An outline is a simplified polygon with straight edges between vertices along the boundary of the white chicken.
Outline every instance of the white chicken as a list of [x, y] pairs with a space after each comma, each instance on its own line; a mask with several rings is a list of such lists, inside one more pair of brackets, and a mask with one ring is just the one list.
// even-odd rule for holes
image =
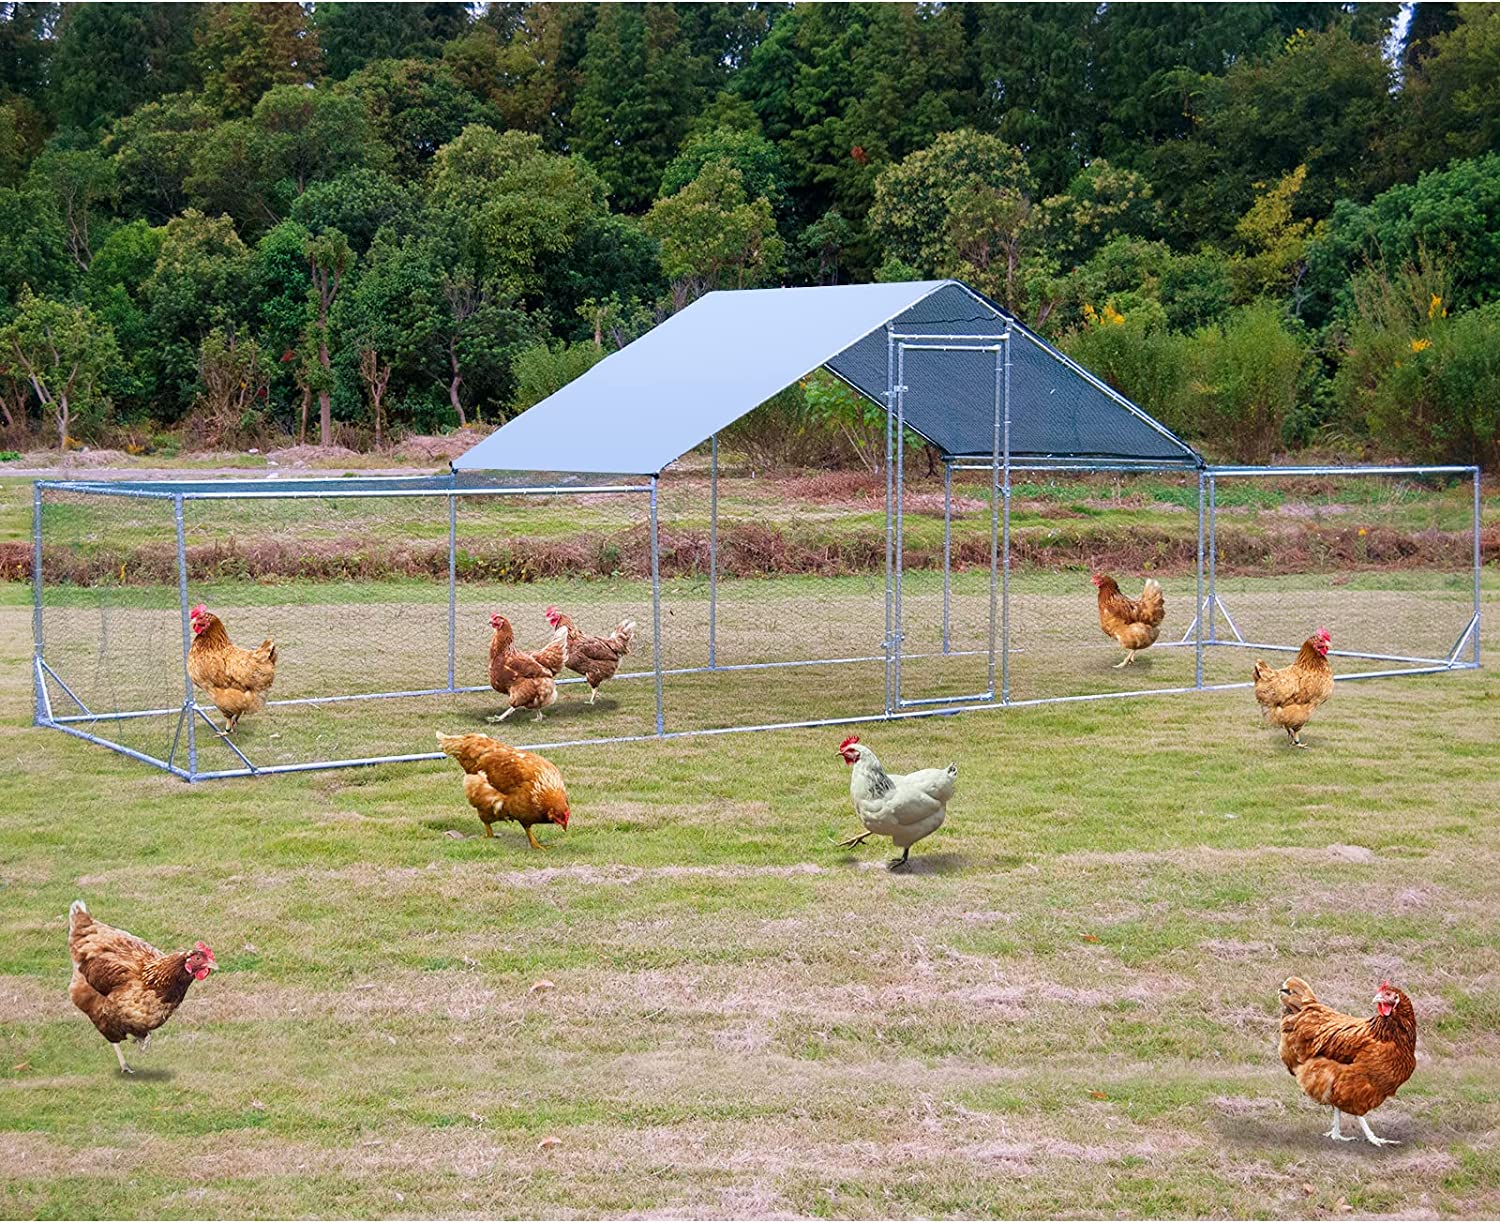
[[851, 795], [857, 814], [867, 831], [839, 843], [840, 848], [862, 844], [871, 835], [889, 836], [903, 854], [888, 864], [894, 871], [907, 864], [911, 846], [936, 831], [945, 821], [947, 803], [955, 792], [957, 768], [953, 763], [943, 769], [926, 769], [904, 775], [891, 775], [886, 772], [873, 751], [860, 744], [857, 736], [850, 736], [840, 746], [838, 754], [851, 766]]

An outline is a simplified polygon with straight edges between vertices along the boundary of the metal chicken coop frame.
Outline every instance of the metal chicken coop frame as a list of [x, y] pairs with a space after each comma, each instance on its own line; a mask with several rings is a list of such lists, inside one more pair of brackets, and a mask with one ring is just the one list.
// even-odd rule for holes
[[[639, 605], [649, 579], [650, 665], [618, 675], [617, 682], [649, 681], [653, 701], [631, 732], [566, 735], [522, 743], [541, 748], [949, 715], [960, 711], [1250, 687], [1250, 679], [1210, 682], [1204, 663], [1213, 651], [1296, 652], [1297, 640], [1248, 640], [1236, 619], [1236, 599], [1218, 572], [1218, 490], [1225, 481], [1324, 478], [1472, 478], [1472, 608], [1451, 647], [1412, 653], [1336, 648], [1333, 657], [1378, 665], [1339, 680], [1472, 669], [1480, 665], [1480, 488], [1478, 468], [1462, 466], [1213, 467], [1151, 418], [965, 286], [940, 282], [918, 286], [914, 306], [886, 311], [886, 318], [808, 367], [805, 353], [791, 358], [803, 373], [822, 366], [886, 408], [884, 621], [867, 648], [832, 653], [748, 646], [754, 657], [731, 662], [725, 655], [718, 430], [748, 409], [742, 400], [717, 405], [708, 441], [707, 570], [690, 600], [664, 588], [661, 510], [664, 470], [502, 476], [489, 457], [537, 408], [498, 431], [442, 476], [168, 483], [39, 480], [33, 493], [35, 723], [112, 749], [190, 781], [443, 757], [420, 747], [418, 733], [382, 752], [290, 759], [269, 741], [250, 748], [219, 733], [187, 674], [192, 576], [188, 528], [203, 508], [320, 501], [326, 507], [354, 497], [371, 507], [418, 499], [446, 516], [446, 599], [423, 605], [423, 634], [446, 615], [446, 641], [429, 680], [367, 691], [328, 691], [267, 700], [277, 713], [324, 712], [359, 701], [432, 702], [460, 717], [458, 698], [482, 698], [489, 686], [459, 682], [473, 649], [460, 647], [461, 508], [489, 501], [507, 506], [532, 497], [568, 505], [637, 506], [628, 529], [646, 528]], [[1015, 474], [1112, 473], [1124, 480], [1166, 473], [1197, 490], [1193, 619], [1182, 636], [1156, 643], [1160, 651], [1192, 652], [1191, 680], [1166, 685], [1030, 694], [1013, 690], [1013, 665], [1052, 629], [1050, 603], [1017, 625], [1011, 528]], [[176, 597], [127, 607], [131, 622], [156, 653], [141, 663], [143, 684], [157, 682], [165, 658], [181, 668], [180, 699], [130, 700], [112, 676], [110, 624], [124, 621], [131, 588], [102, 580], [82, 589], [46, 577], [56, 534], [70, 530], [107, 549], [113, 526], [76, 525], [80, 506], [129, 503], [170, 513], [174, 547], [159, 567], [157, 588]], [[744, 718], [709, 707], [696, 725], [666, 698], [680, 684], [807, 669], [818, 673], [882, 666], [883, 684], [823, 716]], [[939, 447], [943, 471], [941, 596], [929, 571], [909, 565], [908, 435]], [[954, 474], [987, 473], [988, 563], [964, 570], [954, 560]], [[93, 689], [71, 666], [66, 647], [49, 650], [48, 619], [82, 603], [100, 612]], [[1104, 409], [1115, 413], [1116, 431], [1096, 430], [1084, 453], [1046, 452], [1046, 445]], [[663, 609], [673, 619], [691, 601], [700, 616], [671, 640], [674, 649], [693, 639], [681, 658], [666, 658]], [[162, 719], [171, 732], [154, 751], [129, 742], [121, 727]], [[959, 659], [967, 691], [924, 670]], [[932, 317], [912, 319], [912, 311], [941, 290], [947, 299]], [[1123, 450], [1161, 448], [1156, 456], [1099, 453], [1124, 436]], [[537, 437], [558, 425], [543, 412], [523, 426]], [[642, 345], [645, 339], [595, 367], [556, 399]], [[204, 767], [204, 747], [229, 754], [227, 767]], [[531, 585], [524, 579], [499, 583], [508, 598]], [[1017, 366], [1036, 376], [1015, 395]], [[605, 447], [599, 461], [619, 464], [621, 449]], [[966, 624], [955, 623], [960, 602], [969, 610]], [[1067, 386], [1079, 392], [1059, 410]], [[1102, 675], [1079, 681], [1097, 689]]]

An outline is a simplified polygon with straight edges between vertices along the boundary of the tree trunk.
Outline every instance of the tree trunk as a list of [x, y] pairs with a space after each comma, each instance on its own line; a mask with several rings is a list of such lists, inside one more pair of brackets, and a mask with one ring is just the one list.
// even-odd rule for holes
[[450, 402], [456, 412], [461, 429], [467, 426], [467, 418], [459, 396], [459, 388], [462, 382], [462, 376], [460, 370], [454, 342], [450, 339], [449, 350], [450, 358], [451, 380], [449, 384], [449, 392]]
[[[332, 444], [331, 400], [330, 392], [326, 389], [326, 378], [331, 375], [331, 362], [326, 340], [326, 323], [325, 325], [325, 338], [320, 339], [319, 350], [319, 361], [325, 373], [325, 388], [319, 390], [320, 426], [320, 446], [326, 448]], [[323, 314], [326, 321], [326, 306]]]
[[60, 450], [66, 451], [68, 446], [70, 421], [70, 413], [67, 395], [63, 394], [54, 401], [55, 415], [60, 441]]
[[299, 445], [305, 445], [306, 441], [311, 397], [311, 388], [304, 386], [302, 390], [302, 395], [300, 417], [300, 425], [298, 441]]

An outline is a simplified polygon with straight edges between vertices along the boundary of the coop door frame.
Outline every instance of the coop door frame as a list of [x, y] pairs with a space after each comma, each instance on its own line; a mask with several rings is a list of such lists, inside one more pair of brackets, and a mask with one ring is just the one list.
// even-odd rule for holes
[[[886, 636], [883, 645], [886, 661], [886, 713], [890, 715], [920, 709], [1009, 703], [1008, 641], [1009, 637], [1009, 554], [1011, 486], [1010, 437], [1010, 329], [998, 335], [900, 333], [888, 327], [887, 456], [887, 557]], [[991, 528], [989, 600], [985, 690], [958, 695], [922, 696], [911, 693], [911, 677], [903, 672], [903, 660], [918, 657], [905, 649], [907, 614], [903, 602], [905, 566], [904, 478], [907, 380], [907, 352], [992, 353], [995, 367], [992, 447], [989, 455], [964, 456], [967, 467], [988, 456], [991, 475]], [[951, 475], [956, 456], [945, 454], [944, 596], [943, 655], [950, 654], [949, 621], [951, 569]]]

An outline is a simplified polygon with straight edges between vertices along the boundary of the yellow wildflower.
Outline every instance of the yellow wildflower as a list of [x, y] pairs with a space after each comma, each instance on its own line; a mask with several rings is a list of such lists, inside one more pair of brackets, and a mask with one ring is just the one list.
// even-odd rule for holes
[[1086, 322], [1092, 325], [1098, 322], [1098, 318], [1097, 313], [1091, 304], [1085, 303], [1083, 307], [1083, 314]]
[[1123, 315], [1116, 310], [1112, 304], [1106, 304], [1103, 317], [1106, 322], [1116, 326], [1123, 325], [1125, 320]]
[[1419, 338], [1411, 340], [1410, 345], [1411, 351], [1415, 353], [1419, 353], [1431, 347], [1432, 341], [1426, 338]]
[[1427, 318], [1430, 320], [1436, 317], [1447, 318], [1447, 310], [1442, 304], [1442, 299], [1440, 295], [1431, 294]]

